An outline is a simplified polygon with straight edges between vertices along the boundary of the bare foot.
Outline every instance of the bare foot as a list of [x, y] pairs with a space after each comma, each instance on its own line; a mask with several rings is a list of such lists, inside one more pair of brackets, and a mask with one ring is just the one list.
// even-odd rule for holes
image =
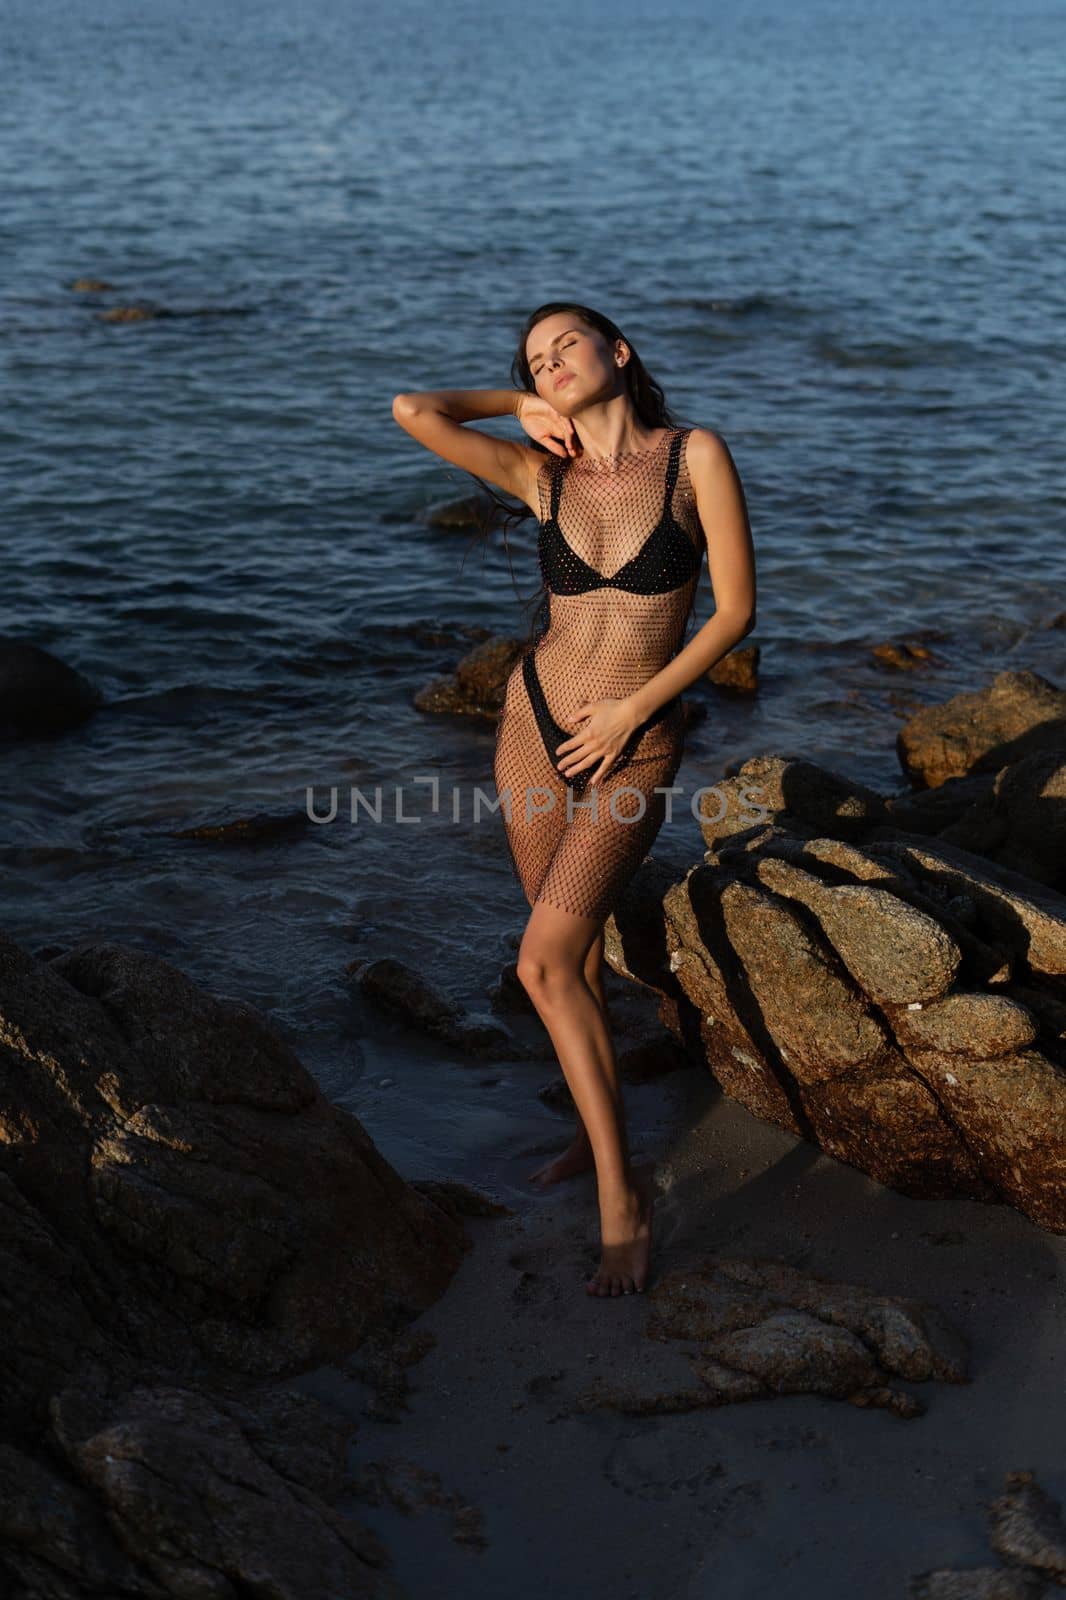
[[601, 1212], [602, 1247], [600, 1264], [596, 1272], [585, 1284], [586, 1292], [601, 1297], [640, 1292], [645, 1288], [650, 1261], [654, 1189], [651, 1177], [634, 1175], [634, 1186]]
[[594, 1161], [591, 1144], [584, 1132], [579, 1132], [563, 1154], [527, 1176], [530, 1181], [544, 1187], [594, 1167]]

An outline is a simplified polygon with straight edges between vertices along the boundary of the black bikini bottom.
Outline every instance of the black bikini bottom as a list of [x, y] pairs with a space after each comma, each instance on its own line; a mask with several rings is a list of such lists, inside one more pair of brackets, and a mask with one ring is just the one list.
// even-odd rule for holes
[[[574, 735], [559, 725], [552, 715], [542, 688], [530, 649], [522, 659], [523, 678], [549, 760], [557, 775], [579, 795], [583, 794], [589, 780], [596, 768], [592, 765], [577, 774], [567, 775], [558, 770], [559, 757], [556, 753], [556, 747]], [[680, 697], [675, 695], [635, 728], [616, 761], [610, 769], [612, 773], [628, 764], [643, 733], [667, 717], [679, 702]]]

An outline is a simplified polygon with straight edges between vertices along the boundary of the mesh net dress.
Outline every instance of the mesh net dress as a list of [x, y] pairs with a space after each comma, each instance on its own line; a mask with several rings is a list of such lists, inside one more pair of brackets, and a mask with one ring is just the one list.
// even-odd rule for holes
[[531, 905], [539, 901], [602, 922], [653, 844], [666, 812], [665, 789], [673, 784], [684, 751], [683, 711], [676, 695], [636, 728], [617, 761], [595, 786], [587, 787], [598, 761], [567, 777], [558, 771], [555, 747], [580, 729], [574, 710], [584, 702], [631, 694], [662, 668], [679, 649], [693, 605], [702, 562], [703, 535], [688, 474], [685, 446], [691, 429], [668, 429], [652, 448], [593, 460], [548, 455], [539, 472], [540, 526], [538, 554], [547, 594], [547, 622], [509, 675], [496, 740], [494, 774], [513, 870]]

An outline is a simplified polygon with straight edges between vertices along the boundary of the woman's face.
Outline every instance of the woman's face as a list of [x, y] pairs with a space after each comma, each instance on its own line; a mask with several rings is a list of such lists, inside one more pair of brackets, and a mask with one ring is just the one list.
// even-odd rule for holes
[[588, 328], [575, 313], [559, 312], [546, 317], [534, 326], [526, 339], [526, 356], [538, 395], [545, 399], [563, 415], [569, 415], [582, 406], [616, 393], [622, 370], [605, 338], [597, 329]]

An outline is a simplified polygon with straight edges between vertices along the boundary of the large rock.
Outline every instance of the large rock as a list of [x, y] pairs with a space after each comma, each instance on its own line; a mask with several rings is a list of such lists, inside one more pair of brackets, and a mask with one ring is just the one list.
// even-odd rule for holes
[[761, 838], [767, 826], [793, 837], [828, 836], [857, 843], [874, 841], [880, 830], [932, 836], [1062, 892], [1066, 890], [1066, 693], [1033, 672], [1000, 673], [986, 689], [922, 709], [908, 720], [898, 735], [897, 750], [912, 787], [883, 797], [867, 786], [797, 756], [764, 755], [751, 758], [716, 783], [700, 800], [701, 829], [708, 848], [719, 849], [727, 840], [746, 841]]
[[663, 1019], [683, 1042], [698, 1040], [709, 1068], [725, 1091], [753, 1111], [909, 1195], [938, 1199], [952, 1194], [1010, 1203], [1048, 1230], [1066, 1232], [1066, 897], [964, 850], [876, 825], [867, 844], [791, 831], [778, 818], [733, 832], [678, 882], [650, 865], [639, 872], [607, 925], [607, 957], [614, 969], [660, 991]]
[[443, 1292], [464, 1248], [460, 1221], [408, 1186], [383, 1160], [358, 1122], [325, 1099], [292, 1051], [252, 1007], [206, 994], [166, 961], [116, 944], [85, 945], [42, 963], [0, 935], [0, 1309], [6, 1349], [1, 1476], [13, 1490], [0, 1496], [0, 1570], [27, 1595], [228, 1595], [246, 1587], [292, 1597], [385, 1593], [370, 1540], [330, 1507], [346, 1454], [326, 1411], [271, 1392], [268, 1381], [348, 1355], [367, 1335], [406, 1324]]
[[1061, 891], [1066, 889], [1066, 745], [1059, 748], [1036, 752], [1000, 769], [992, 778], [984, 794], [976, 795], [966, 811], [937, 832], [941, 841], [957, 844]]
[[1060, 891], [1066, 890], [1066, 692], [1032, 672], [1003, 672], [978, 693], [957, 695], [946, 703], [923, 708], [901, 728], [896, 744], [900, 760], [917, 793], [888, 798], [893, 823], [907, 830], [936, 834], [943, 843], [959, 846]]
[[747, 759], [735, 774], [719, 780], [699, 803], [700, 825], [707, 847], [714, 849], [733, 836], [750, 837], [769, 822], [797, 834], [817, 835], [826, 832], [845, 838], [860, 836], [872, 827], [888, 820], [887, 803], [875, 790], [799, 757], [761, 756]]
[[934, 787], [949, 779], [977, 772], [994, 772], [1037, 753], [1066, 753], [1066, 693], [1035, 672], [1000, 672], [986, 689], [957, 695], [945, 703], [925, 707], [909, 719], [897, 736], [897, 751], [903, 770], [915, 786]]

